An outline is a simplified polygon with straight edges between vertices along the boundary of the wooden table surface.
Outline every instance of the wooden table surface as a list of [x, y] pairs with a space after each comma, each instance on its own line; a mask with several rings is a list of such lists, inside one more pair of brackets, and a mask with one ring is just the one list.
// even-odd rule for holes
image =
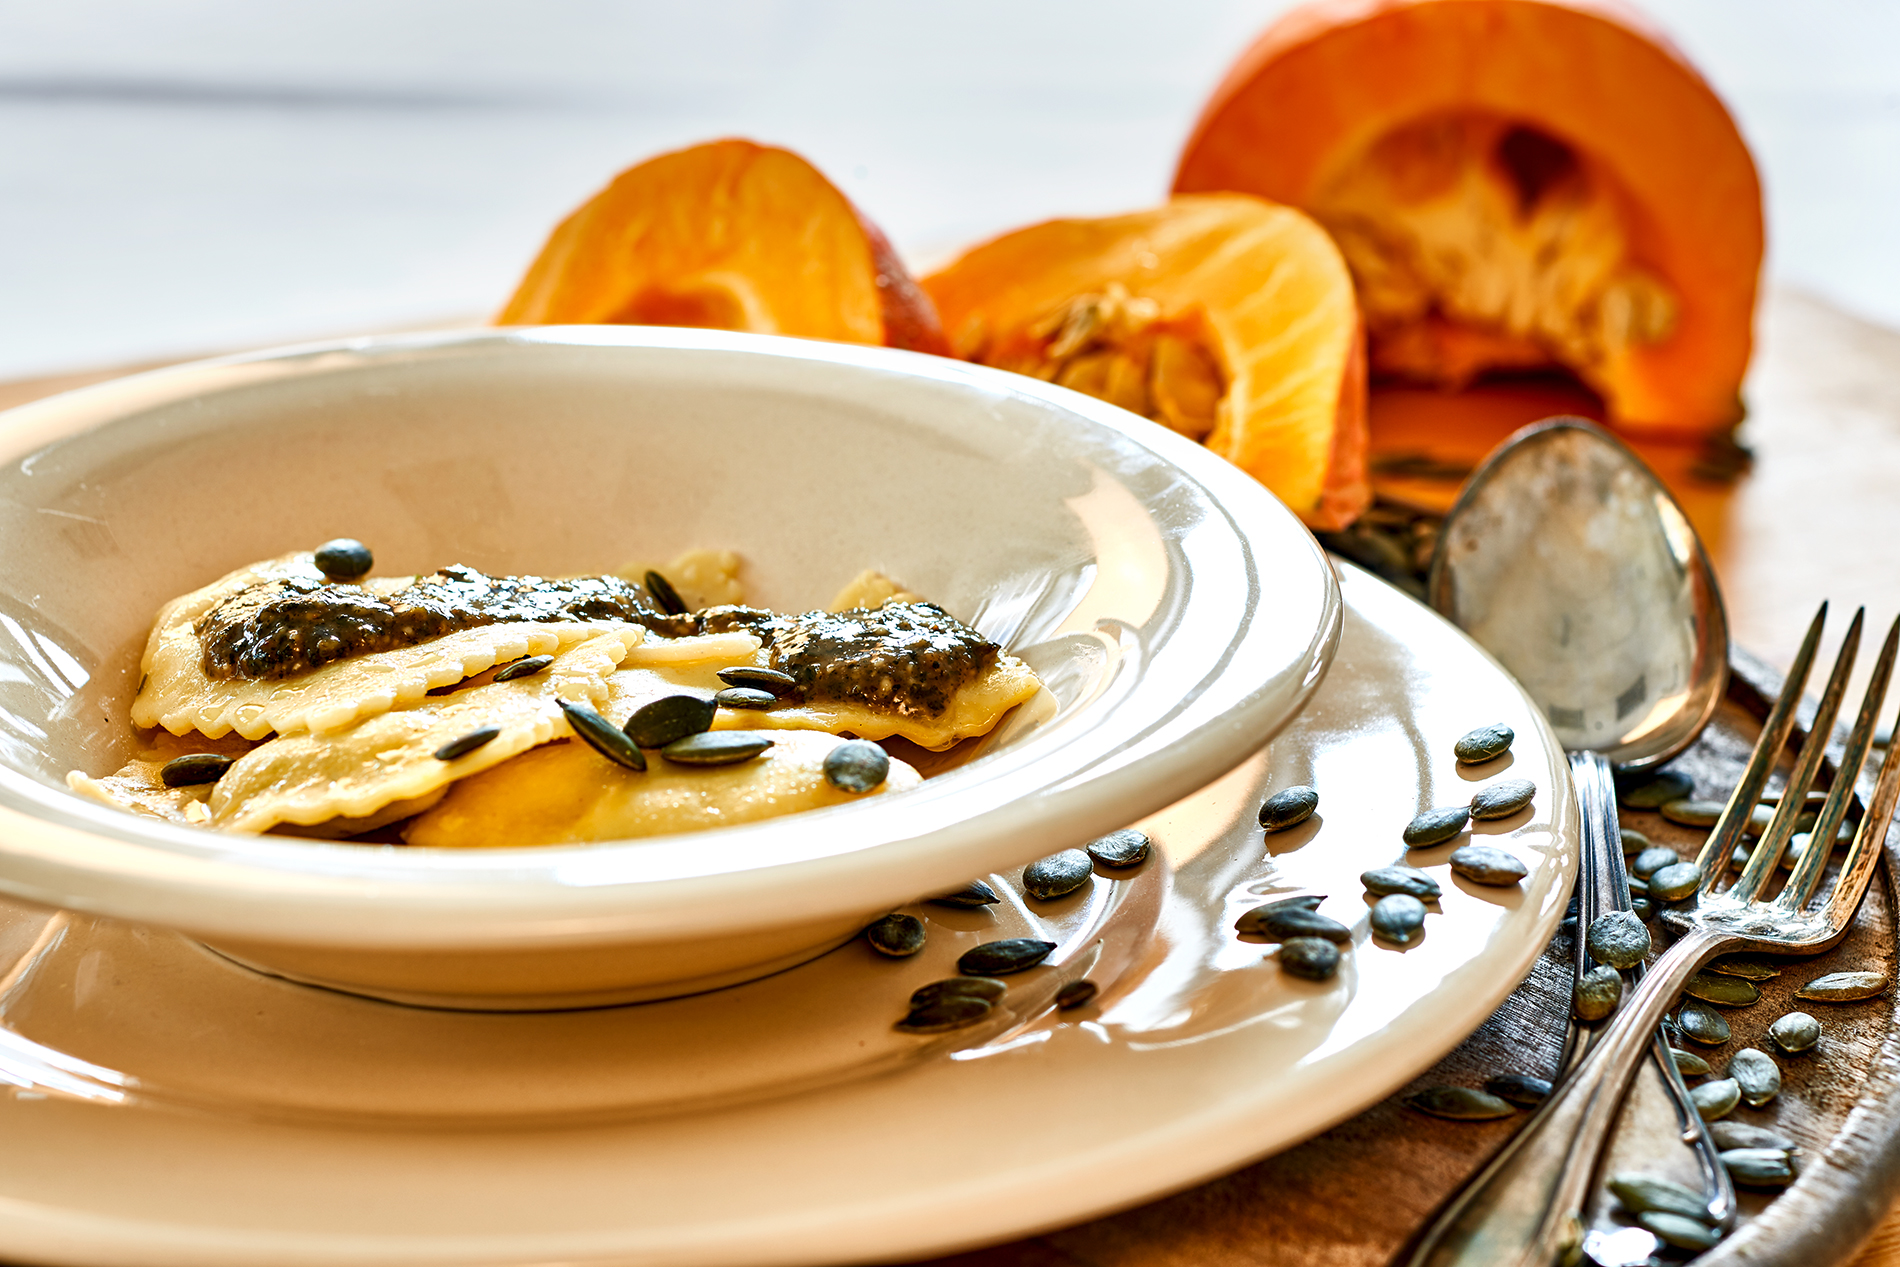
[[[1771, 292], [1761, 314], [1757, 355], [1747, 392], [1751, 415], [1743, 438], [1754, 454], [1753, 468], [1726, 485], [1695, 474], [1702, 457], [1695, 445], [1637, 445], [1672, 487], [1709, 548], [1722, 583], [1734, 641], [1781, 667], [1790, 660], [1816, 605], [1825, 598], [1839, 610], [1865, 604], [1871, 628], [1883, 628], [1900, 606], [1900, 334], [1863, 322], [1800, 293]], [[1516, 426], [1553, 412], [1589, 411], [1589, 400], [1547, 386], [1494, 391], [1480, 400], [1418, 392], [1387, 393], [1374, 401], [1374, 453], [1419, 453], [1452, 467], [1472, 465]], [[1134, 1226], [1122, 1217], [945, 1260], [944, 1267], [1138, 1267], [1158, 1260], [1116, 1229]], [[1167, 1259], [1207, 1267], [1269, 1267], [1277, 1261], [1275, 1247], [1203, 1223], [1179, 1228], [1179, 1253]], [[0, 409], [144, 367], [0, 384]], [[1882, 1223], [1851, 1267], [1900, 1267], [1900, 1208]], [[1456, 481], [1388, 481], [1387, 491], [1424, 501], [1448, 501]], [[1174, 1198], [1172, 1209], [1205, 1213], [1220, 1208]]]

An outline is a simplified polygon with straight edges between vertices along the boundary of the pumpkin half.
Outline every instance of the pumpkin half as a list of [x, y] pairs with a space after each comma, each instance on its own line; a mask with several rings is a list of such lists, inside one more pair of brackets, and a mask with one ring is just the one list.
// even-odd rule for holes
[[1300, 212], [1243, 194], [1178, 196], [1162, 207], [1123, 216], [1051, 221], [1017, 230], [973, 249], [922, 283], [936, 303], [957, 356], [1072, 387], [1141, 414], [1200, 442], [1258, 478], [1314, 528], [1342, 528], [1362, 511], [1370, 497], [1366, 476], [1365, 360], [1358, 313], [1346, 264], [1325, 231]]
[[569, 323], [697, 326], [870, 344], [941, 353], [947, 350], [935, 311], [881, 232], [812, 165], [789, 151], [729, 138], [665, 154], [625, 171], [556, 228], [496, 321], [502, 325]]
[[1369, 330], [1374, 371], [1454, 387], [1489, 369], [1568, 368], [1602, 395], [1613, 422], [1635, 432], [1700, 433], [1728, 426], [1740, 417], [1739, 386], [1749, 358], [1763, 231], [1759, 181], [1747, 148], [1721, 101], [1682, 56], [1637, 13], [1604, 0], [1318, 0], [1287, 13], [1240, 58], [1210, 99], [1184, 151], [1174, 184], [1177, 191], [1241, 190], [1302, 207], [1333, 232], [1353, 269]]

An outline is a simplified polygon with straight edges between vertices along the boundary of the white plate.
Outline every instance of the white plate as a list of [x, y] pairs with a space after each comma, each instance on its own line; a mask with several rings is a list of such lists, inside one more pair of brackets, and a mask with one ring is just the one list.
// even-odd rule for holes
[[[194, 1264], [820, 1263], [924, 1256], [1076, 1222], [1204, 1179], [1301, 1140], [1390, 1093], [1457, 1043], [1517, 984], [1561, 917], [1578, 831], [1563, 757], [1531, 703], [1482, 651], [1410, 598], [1345, 567], [1346, 626], [1340, 656], [1310, 706], [1266, 752], [1144, 824], [1169, 861], [1042, 911], [1002, 907], [1001, 928], [1054, 925], [1058, 963], [1015, 978], [1010, 997], [1033, 1013], [1061, 979], [1087, 972], [1106, 986], [1094, 1007], [1038, 1016], [1002, 1034], [894, 1041], [884, 1026], [913, 984], [941, 975], [993, 916], [944, 911], [918, 961], [876, 962], [857, 944], [780, 977], [696, 1000], [544, 1017], [473, 1016], [402, 1009], [257, 979], [149, 934], [18, 911], [5, 933], [11, 965], [0, 986], [2, 1075], [25, 1085], [0, 1104], [0, 1246], [10, 1255], [59, 1263]], [[1481, 889], [1450, 877], [1447, 845], [1406, 855], [1398, 832], [1420, 807], [1460, 803], [1506, 770], [1539, 785], [1531, 810], [1476, 830], [1529, 865], [1521, 887]], [[1327, 892], [1323, 911], [1355, 925], [1355, 940], [1335, 980], [1319, 985], [1284, 976], [1267, 948], [1234, 937], [1232, 919], [1267, 894]], [[1368, 941], [1359, 872], [1403, 858], [1436, 874], [1446, 891], [1420, 942], [1403, 952]], [[1300, 781], [1320, 789], [1321, 812], [1306, 825], [1265, 840], [1253, 817], [1263, 794]], [[1518, 731], [1513, 756], [1481, 768], [1459, 768], [1450, 747], [1466, 730], [1500, 720]], [[166, 1098], [220, 1099], [267, 1114], [167, 1108]], [[459, 1126], [376, 1116], [403, 1107]], [[211, 1066], [192, 1088], [193, 1041]], [[790, 1039], [804, 1025], [819, 1055]], [[116, 1050], [117, 1066], [78, 1056]]]

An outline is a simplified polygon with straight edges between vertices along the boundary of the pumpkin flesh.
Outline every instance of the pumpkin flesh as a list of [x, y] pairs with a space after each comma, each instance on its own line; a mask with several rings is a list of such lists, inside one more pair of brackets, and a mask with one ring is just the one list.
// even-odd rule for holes
[[1296, 211], [1243, 195], [1179, 196], [1156, 210], [1092, 220], [1056, 220], [1015, 231], [976, 248], [922, 283], [935, 301], [957, 356], [1064, 385], [1137, 412], [1202, 443], [1260, 479], [1311, 526], [1328, 529], [1349, 523], [1366, 504], [1363, 340], [1349, 274], [1337, 248], [1313, 221]]
[[659, 156], [624, 172], [558, 226], [497, 318], [497, 324], [603, 323], [695, 326], [939, 351], [945, 349], [935, 312], [882, 233], [809, 163], [791, 152], [736, 139], [718, 141]]

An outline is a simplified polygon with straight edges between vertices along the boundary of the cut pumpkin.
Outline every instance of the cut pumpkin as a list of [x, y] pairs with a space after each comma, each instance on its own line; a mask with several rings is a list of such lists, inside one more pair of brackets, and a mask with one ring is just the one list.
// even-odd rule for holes
[[625, 171], [557, 227], [496, 321], [502, 325], [573, 323], [696, 326], [888, 346], [937, 353], [947, 350], [936, 313], [883, 234], [807, 161], [785, 150], [729, 138], [662, 155]]
[[1364, 345], [1350, 275], [1338, 250], [1319, 225], [1295, 210], [1243, 195], [1178, 196], [1162, 207], [1118, 217], [1052, 221], [1018, 230], [975, 248], [922, 283], [936, 303], [957, 356], [1056, 382], [1127, 408], [1195, 439], [1256, 477], [1315, 528], [1338, 528], [1352, 521], [1367, 503]]
[[1334, 232], [1354, 272], [1369, 330], [1374, 371], [1454, 387], [1489, 369], [1568, 368], [1603, 396], [1613, 423], [1645, 434], [1706, 433], [1737, 421], [1763, 245], [1760, 186], [1748, 150], [1724, 106], [1693, 68], [1637, 13], [1601, 0], [1318, 0], [1287, 13], [1242, 56], [1210, 99], [1184, 151], [1174, 184], [1177, 191], [1239, 190], [1301, 206]]

